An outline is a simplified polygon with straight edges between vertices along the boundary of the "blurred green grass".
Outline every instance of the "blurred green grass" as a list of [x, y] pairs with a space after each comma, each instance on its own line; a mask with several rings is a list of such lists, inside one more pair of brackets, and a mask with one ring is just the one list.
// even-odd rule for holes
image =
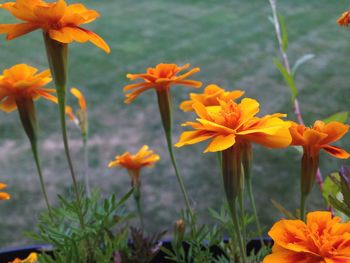
[[[116, 155], [126, 150], [135, 151], [146, 143], [161, 155], [161, 162], [155, 168], [143, 170], [143, 193], [146, 216], [146, 224], [149, 230], [172, 229], [172, 224], [179, 216], [183, 203], [167, 153], [154, 92], [143, 93], [132, 105], [124, 105], [122, 88], [127, 82], [124, 74], [131, 72], [142, 72], [148, 67], [163, 62], [183, 64], [188, 63], [201, 68], [201, 72], [195, 76], [206, 84], [215, 83], [227, 89], [239, 88], [245, 90], [247, 96], [260, 100], [262, 113], [285, 112], [294, 120], [288, 90], [271, 60], [279, 55], [272, 25], [269, 21], [270, 11], [268, 1], [254, 0], [247, 1], [229, 0], [179, 0], [175, 1], [165, 0], [144, 1], [132, 0], [87, 0], [82, 2], [90, 8], [98, 10], [103, 16], [88, 27], [100, 35], [110, 44], [112, 53], [108, 56], [90, 44], [70, 44], [69, 75], [70, 85], [82, 89], [87, 97], [90, 120], [90, 173], [94, 186], [102, 189], [104, 194], [113, 193], [124, 194], [129, 184], [129, 179], [125, 171], [107, 169], [107, 163]], [[317, 56], [302, 68], [297, 77], [300, 93], [300, 101], [306, 122], [310, 124], [316, 119], [321, 119], [339, 111], [349, 110], [350, 93], [349, 54], [350, 30], [339, 28], [334, 21], [349, 6], [346, 0], [331, 2], [326, 0], [294, 1], [280, 0], [279, 5], [280, 12], [284, 14], [289, 31], [290, 46], [288, 51], [292, 62], [307, 52]], [[34, 229], [37, 216], [44, 206], [28, 142], [21, 128], [17, 113], [10, 114], [0, 113], [0, 181], [8, 183], [8, 190], [12, 195], [12, 200], [1, 204], [0, 247], [29, 244], [22, 232]], [[268, 227], [281, 215], [270, 204], [271, 197], [290, 209], [297, 208], [299, 193], [298, 156], [293, 149], [271, 150], [255, 147], [254, 182], [259, 213], [264, 224]], [[220, 206], [224, 196], [217, 167], [216, 154], [202, 154], [205, 145], [195, 145], [175, 150], [190, 196], [202, 222], [212, 222], [206, 208]], [[71, 183], [64, 156], [56, 107], [42, 100], [37, 102], [41, 131], [41, 148], [44, 170], [51, 202], [57, 202], [56, 194], [67, 194]], [[40, 32], [35, 32], [10, 42], [0, 41], [0, 70], [18, 63], [28, 63], [42, 70], [48, 68]], [[177, 108], [178, 103], [187, 98], [188, 88], [176, 87], [172, 90], [174, 97], [174, 139], [183, 131], [179, 124], [195, 117], [189, 113], [183, 113]], [[70, 124], [69, 129], [73, 156], [77, 170], [81, 175], [83, 161], [79, 132]], [[337, 169], [342, 162], [322, 154], [321, 170], [326, 174]], [[324, 209], [323, 201], [316, 186], [309, 209]], [[1, 10], [0, 23], [10, 23], [14, 19]], [[349, 149], [350, 139], [348, 135], [339, 145]], [[69, 97], [71, 105], [76, 101]], [[129, 207], [134, 208], [132, 201]]]

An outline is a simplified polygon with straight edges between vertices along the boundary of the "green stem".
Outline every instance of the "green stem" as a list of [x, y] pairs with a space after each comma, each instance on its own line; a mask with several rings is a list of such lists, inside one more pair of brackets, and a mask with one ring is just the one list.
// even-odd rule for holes
[[144, 230], [144, 223], [143, 212], [141, 204], [141, 192], [140, 186], [135, 186], [134, 193], [134, 198], [137, 206], [138, 216], [139, 214], [140, 223], [142, 231]]
[[35, 106], [32, 98], [27, 98], [16, 98], [16, 102], [20, 117], [21, 122], [24, 129], [30, 142], [33, 155], [36, 166], [38, 173], [40, 182], [41, 190], [44, 196], [45, 201], [49, 214], [49, 215], [52, 220], [52, 213], [47, 194], [40, 162], [40, 159], [37, 144], [37, 134], [38, 130], [36, 116]]
[[242, 163], [244, 171], [244, 175], [249, 199], [252, 207], [254, 218], [256, 225], [259, 237], [262, 247], [264, 247], [265, 246], [263, 238], [263, 234], [256, 207], [255, 199], [254, 197], [252, 183], [252, 164], [253, 160], [252, 145], [248, 142], [243, 142], [242, 151]]
[[168, 150], [170, 155], [171, 161], [174, 168], [178, 183], [186, 204], [188, 210], [190, 214], [191, 218], [193, 218], [193, 213], [183, 180], [178, 168], [177, 165], [173, 150], [172, 135], [172, 116], [171, 105], [172, 105], [171, 101], [170, 90], [166, 89], [167, 90], [157, 91], [158, 103], [161, 117], [163, 126], [165, 132]]
[[249, 178], [247, 181], [247, 188], [248, 194], [252, 208], [256, 225], [258, 232], [259, 237], [261, 245], [264, 246], [265, 246], [265, 243], [264, 243], [262, 230], [258, 215], [257, 211], [256, 206], [255, 200], [253, 192], [251, 179]]
[[245, 218], [244, 201], [244, 189], [242, 189], [238, 196], [238, 200], [240, 212], [240, 216], [242, 231], [241, 229], [242, 234], [243, 244], [246, 244], [247, 242], [247, 232]]
[[246, 263], [248, 262], [246, 256], [245, 246], [243, 242], [241, 232], [239, 226], [239, 221], [237, 213], [235, 201], [233, 201], [230, 206], [231, 208], [231, 214], [233, 222], [235, 232], [237, 237], [236, 240], [238, 240], [241, 257], [242, 263]]
[[44, 196], [45, 201], [49, 214], [50, 218], [53, 219], [52, 215], [51, 206], [50, 206], [46, 190], [42, 172], [40, 159], [37, 147], [37, 144], [31, 141], [31, 147], [33, 155], [37, 169], [39, 176], [40, 183], [42, 192]]
[[68, 64], [67, 66], [68, 48], [68, 44], [64, 44], [56, 41], [50, 38], [48, 34], [43, 32], [48, 61], [53, 78], [55, 82], [56, 89], [58, 100], [59, 112], [61, 125], [61, 129], [64, 146], [65, 153], [73, 183], [73, 188], [76, 196], [76, 200], [78, 205], [78, 211], [77, 211], [81, 227], [84, 229], [85, 228], [85, 224], [82, 211], [80, 194], [73, 165], [70, 154], [68, 140], [66, 124], [65, 108], [66, 106], [66, 94], [67, 72]]
[[87, 138], [85, 137], [83, 137], [83, 143], [84, 161], [84, 170], [85, 188], [87, 197], [90, 197], [91, 193], [90, 183], [89, 172], [89, 166], [88, 155], [88, 151]]

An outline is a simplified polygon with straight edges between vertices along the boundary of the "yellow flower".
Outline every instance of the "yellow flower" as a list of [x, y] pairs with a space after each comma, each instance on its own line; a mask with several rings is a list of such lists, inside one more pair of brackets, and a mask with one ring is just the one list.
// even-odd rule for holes
[[272, 254], [265, 257], [263, 263], [295, 263], [299, 262], [308, 263], [350, 263], [350, 223], [340, 223], [341, 219], [338, 216], [333, 218], [330, 212], [315, 211], [308, 214], [306, 223], [300, 220], [282, 220], [276, 223], [271, 229], [269, 233], [274, 242]]
[[110, 48], [103, 39], [93, 32], [81, 27], [81, 25], [89, 23], [99, 17], [99, 13], [94, 10], [89, 10], [82, 4], [74, 4], [68, 5], [64, 0], [60, 0], [53, 2], [47, 2], [40, 0], [16, 0], [16, 2], [7, 2], [0, 5], [1, 7], [23, 22], [15, 24], [0, 24], [0, 34], [7, 33], [7, 39], [11, 40], [35, 30], [42, 29], [52, 39], [62, 43], [70, 43], [75, 41], [81, 43], [89, 41], [106, 52], [110, 53]]
[[[10, 199], [10, 195], [8, 193], [4, 192], [0, 192], [0, 200], [8, 200]], [[0, 190], [4, 189], [8, 186], [6, 184], [0, 183]]]
[[337, 23], [341, 26], [348, 26], [350, 22], [350, 11], [347, 11], [345, 12], [338, 18]]
[[220, 101], [220, 106], [212, 106], [206, 107], [202, 104], [197, 102], [192, 105], [198, 117], [196, 122], [187, 122], [182, 125], [191, 127], [195, 130], [183, 132], [178, 143], [174, 146], [181, 147], [185, 145], [198, 143], [207, 140], [212, 139], [205, 152], [215, 152], [225, 150], [236, 144], [242, 143], [247, 141], [256, 143], [267, 147], [274, 148], [287, 147], [291, 142], [291, 136], [288, 128], [291, 124], [282, 120], [281, 117], [285, 117], [285, 114], [278, 114], [268, 115], [261, 118], [255, 117], [259, 110], [259, 104], [255, 99], [245, 98], [238, 104], [232, 101]]
[[177, 74], [190, 67], [190, 64], [187, 64], [181, 67], [175, 64], [165, 64], [161, 63], [154, 68], [148, 68], [146, 73], [136, 74], [127, 74], [127, 78], [131, 79], [129, 80], [141, 79], [145, 81], [138, 83], [125, 86], [124, 89], [125, 92], [133, 90], [130, 94], [126, 94], [126, 98], [125, 103], [129, 104], [138, 97], [141, 93], [145, 91], [153, 88], [159, 91], [164, 91], [168, 89], [173, 85], [179, 85], [188, 86], [198, 88], [203, 84], [201, 82], [192, 80], [186, 80], [186, 78], [200, 71], [198, 67], [191, 70], [181, 75]]
[[3, 71], [3, 75], [0, 75], [0, 109], [6, 112], [10, 112], [16, 109], [19, 103], [23, 100], [30, 99], [34, 100], [42, 97], [53, 102], [57, 103], [57, 98], [51, 94], [56, 92], [54, 89], [42, 88], [52, 80], [51, 75], [49, 70], [47, 70], [37, 74], [37, 69], [33, 67], [29, 66], [25, 64], [19, 64]]
[[109, 168], [114, 167], [122, 167], [127, 169], [132, 179], [132, 186], [139, 186], [140, 182], [139, 175], [140, 169], [144, 167], [152, 167], [155, 163], [159, 161], [160, 159], [159, 155], [155, 154], [147, 145], [144, 145], [137, 153], [133, 155], [126, 151], [123, 155], [117, 155], [114, 161], [111, 161], [108, 166]]
[[37, 253], [33, 253], [35, 252], [31, 253], [30, 254], [27, 258], [26, 258], [22, 260], [18, 258], [17, 258], [13, 261], [8, 263], [37, 263], [38, 258]]
[[195, 94], [197, 93], [190, 93], [190, 100], [183, 101], [180, 105], [180, 109], [181, 109], [186, 112], [189, 111], [194, 111], [193, 107], [192, 107], [194, 103], [198, 102], [202, 104], [207, 107], [208, 106], [216, 106], [220, 105], [219, 100], [225, 101], [227, 102], [230, 100], [234, 100], [244, 95], [244, 91], [239, 90], [227, 91], [214, 84], [210, 84], [205, 88], [203, 93]]

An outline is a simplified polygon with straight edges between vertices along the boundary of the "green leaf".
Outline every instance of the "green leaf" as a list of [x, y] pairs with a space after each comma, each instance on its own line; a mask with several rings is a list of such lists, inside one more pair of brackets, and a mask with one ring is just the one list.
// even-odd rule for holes
[[334, 197], [333, 196], [329, 196], [329, 201], [332, 206], [337, 210], [343, 213], [349, 217], [350, 217], [350, 208], [348, 207], [343, 203]]
[[331, 121], [336, 121], [344, 123], [346, 122], [348, 118], [349, 112], [345, 111], [341, 112], [339, 112], [332, 115], [323, 120], [326, 123], [333, 122]]
[[332, 173], [330, 177], [329, 175], [324, 181], [322, 192], [322, 195], [325, 200], [327, 204], [331, 204], [329, 202], [329, 196], [331, 196], [336, 197], [337, 195], [340, 191], [340, 186], [333, 180], [340, 180], [340, 177], [338, 173]]
[[283, 16], [279, 14], [278, 13], [278, 18], [281, 30], [282, 42], [282, 48], [285, 53], [288, 47], [288, 33], [286, 24]]
[[298, 94], [297, 86], [296, 86], [293, 75], [291, 75], [281, 63], [276, 59], [273, 59], [274, 63], [279, 70], [280, 72], [283, 76], [286, 83], [290, 89], [292, 97], [292, 98], [293, 103]]
[[308, 61], [314, 58], [316, 56], [313, 54], [307, 54], [303, 56], [298, 59], [295, 63], [292, 69], [292, 73], [295, 77], [295, 75], [299, 67]]

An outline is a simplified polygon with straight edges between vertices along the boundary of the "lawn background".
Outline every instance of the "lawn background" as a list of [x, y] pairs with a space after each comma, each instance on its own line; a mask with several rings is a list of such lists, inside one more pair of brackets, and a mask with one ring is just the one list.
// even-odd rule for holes
[[[201, 72], [192, 78], [201, 80], [206, 84], [215, 83], [227, 89], [244, 89], [247, 96], [260, 100], [262, 113], [285, 112], [294, 120], [288, 90], [271, 59], [279, 56], [272, 24], [268, 19], [271, 13], [268, 1], [256, 0], [243, 1], [233, 0], [154, 0], [150, 1], [126, 0], [82, 1], [90, 8], [98, 10], [103, 16], [87, 27], [100, 34], [110, 45], [112, 51], [109, 56], [90, 44], [70, 44], [69, 65], [69, 84], [81, 89], [86, 94], [90, 120], [90, 173], [94, 186], [102, 188], [103, 194], [116, 193], [120, 196], [127, 191], [129, 179], [125, 171], [107, 168], [107, 164], [116, 155], [128, 150], [134, 152], [145, 143], [161, 155], [161, 161], [152, 169], [145, 169], [142, 174], [143, 186], [142, 192], [146, 215], [146, 225], [150, 232], [168, 228], [171, 234], [172, 224], [179, 216], [179, 212], [184, 206], [168, 156], [154, 92], [146, 92], [130, 105], [124, 105], [122, 87], [128, 83], [125, 77], [126, 73], [138, 73], [161, 62], [184, 64], [190, 63], [201, 68]], [[308, 124], [340, 111], [349, 110], [350, 92], [349, 56], [350, 52], [350, 31], [336, 25], [336, 18], [350, 6], [348, 1], [309, 0], [280, 0], [279, 9], [284, 16], [289, 30], [290, 45], [288, 51], [292, 62], [306, 53], [313, 53], [317, 57], [302, 67], [296, 79], [300, 90], [300, 101], [305, 120]], [[34, 230], [37, 216], [44, 206], [29, 144], [21, 127], [17, 112], [9, 114], [0, 112], [0, 181], [8, 184], [8, 192], [13, 196], [10, 201], [1, 203], [0, 214], [0, 247], [5, 247], [33, 243], [22, 236], [23, 231]], [[297, 207], [299, 195], [299, 157], [295, 149], [271, 150], [255, 147], [254, 180], [255, 193], [262, 222], [267, 228], [281, 216], [270, 204], [271, 198], [283, 203], [289, 210]], [[176, 154], [194, 206], [202, 222], [212, 222], [206, 208], [219, 206], [224, 198], [215, 154], [202, 154], [205, 144], [177, 149]], [[40, 127], [40, 144], [44, 173], [51, 202], [56, 203], [56, 194], [68, 194], [71, 182], [65, 161], [56, 106], [40, 99], [37, 104]], [[42, 70], [48, 68], [41, 35], [39, 31], [8, 42], [2, 36], [0, 43], [0, 70], [18, 63], [28, 63]], [[192, 113], [182, 113], [177, 105], [188, 96], [189, 88], [175, 86], [172, 90], [174, 101], [174, 141], [184, 129], [178, 124], [195, 118]], [[83, 160], [79, 131], [70, 123], [69, 128], [71, 149], [77, 172], [81, 174]], [[323, 174], [327, 174], [348, 161], [341, 162], [323, 154], [321, 165]], [[310, 209], [324, 209], [323, 201], [316, 186], [309, 204]], [[11, 23], [15, 20], [1, 9], [0, 23]], [[350, 135], [339, 144], [349, 150]], [[75, 106], [75, 101], [70, 95], [69, 103]], [[130, 208], [134, 210], [134, 204], [130, 201]]]

